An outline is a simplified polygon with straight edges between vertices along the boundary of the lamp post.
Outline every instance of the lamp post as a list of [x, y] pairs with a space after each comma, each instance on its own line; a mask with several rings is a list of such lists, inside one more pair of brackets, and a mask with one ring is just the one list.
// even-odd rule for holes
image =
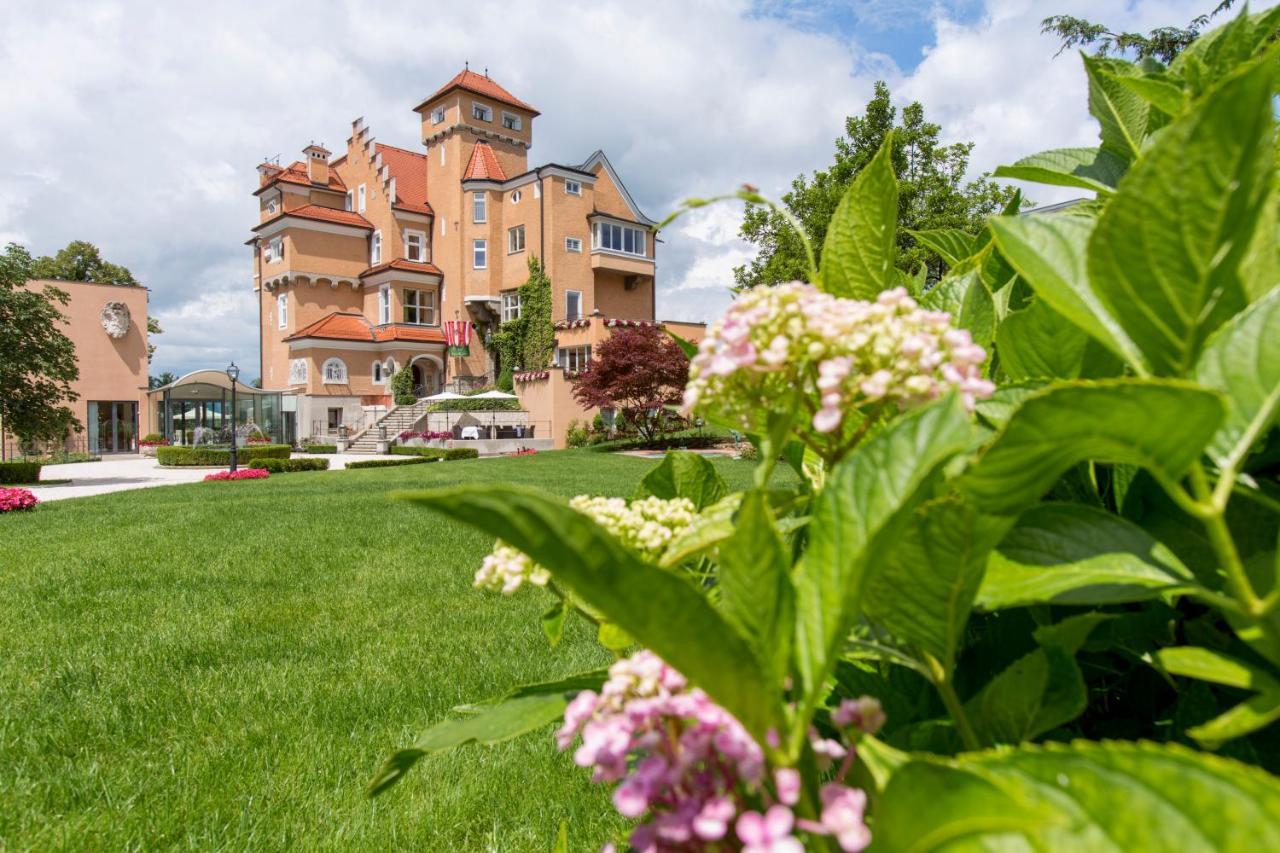
[[236, 428], [237, 412], [236, 386], [240, 370], [233, 361], [226, 369], [226, 374], [231, 384], [231, 422], [230, 463], [229, 470], [233, 473], [237, 471], [237, 432]]

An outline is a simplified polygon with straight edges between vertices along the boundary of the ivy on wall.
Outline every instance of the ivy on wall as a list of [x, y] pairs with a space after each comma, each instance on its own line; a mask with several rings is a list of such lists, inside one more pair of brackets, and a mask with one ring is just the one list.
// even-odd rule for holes
[[519, 289], [521, 301], [521, 314], [519, 318], [504, 323], [489, 337], [488, 346], [497, 361], [498, 371], [497, 385], [503, 390], [511, 391], [513, 387], [512, 375], [516, 366], [524, 370], [539, 370], [549, 365], [555, 342], [552, 318], [552, 285], [539, 258], [532, 255], [528, 261], [529, 277]]

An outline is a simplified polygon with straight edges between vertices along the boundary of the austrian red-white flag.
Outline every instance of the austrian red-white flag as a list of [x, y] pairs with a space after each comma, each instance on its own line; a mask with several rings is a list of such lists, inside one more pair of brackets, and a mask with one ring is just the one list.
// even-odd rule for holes
[[469, 356], [469, 346], [472, 330], [470, 322], [459, 320], [449, 320], [444, 322], [444, 331], [448, 348], [448, 354], [452, 356]]

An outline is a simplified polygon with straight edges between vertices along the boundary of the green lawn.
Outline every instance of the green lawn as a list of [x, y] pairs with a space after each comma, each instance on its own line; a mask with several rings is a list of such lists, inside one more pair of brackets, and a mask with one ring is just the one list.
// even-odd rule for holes
[[[363, 788], [388, 753], [457, 704], [498, 693], [513, 684], [563, 675], [607, 660], [577, 623], [557, 650], [549, 649], [536, 623], [545, 598], [535, 593], [505, 598], [472, 590], [471, 576], [491, 544], [487, 537], [388, 497], [389, 491], [469, 481], [526, 482], [560, 494], [628, 494], [653, 461], [572, 451], [533, 456], [358, 471], [278, 475], [267, 481], [174, 486], [43, 504], [36, 512], [0, 516], [0, 848], [272, 848], [548, 850], [561, 819], [570, 821], [573, 847], [596, 847], [619, 827], [604, 791], [555, 749], [549, 734], [427, 759], [399, 786], [373, 802]], [[738, 488], [750, 479], [748, 463], [719, 459], [716, 466]]]

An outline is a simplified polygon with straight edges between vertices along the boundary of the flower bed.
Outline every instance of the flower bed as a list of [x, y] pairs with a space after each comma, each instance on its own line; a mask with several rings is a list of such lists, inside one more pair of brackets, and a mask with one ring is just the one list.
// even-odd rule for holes
[[413, 431], [409, 430], [401, 432], [398, 436], [398, 440], [403, 443], [413, 440], [436, 441], [443, 441], [452, 439], [452, 434], [447, 431]]
[[[211, 466], [228, 465], [230, 461], [229, 448], [170, 446], [157, 448], [157, 458], [160, 465], [168, 467], [195, 466]], [[287, 445], [257, 444], [237, 449], [237, 462], [246, 464], [253, 460], [270, 458], [289, 459], [291, 452], [291, 447]]]
[[265, 479], [269, 477], [269, 471], [259, 468], [243, 468], [236, 471], [223, 471], [215, 472], [207, 475], [202, 479], [205, 481], [225, 481], [254, 480]]
[[524, 383], [529, 383], [548, 379], [550, 375], [550, 371], [542, 370], [540, 371], [530, 371], [519, 373], [513, 375], [513, 381]]
[[0, 488], [0, 513], [19, 511], [32, 511], [40, 501], [29, 490], [21, 488]]

